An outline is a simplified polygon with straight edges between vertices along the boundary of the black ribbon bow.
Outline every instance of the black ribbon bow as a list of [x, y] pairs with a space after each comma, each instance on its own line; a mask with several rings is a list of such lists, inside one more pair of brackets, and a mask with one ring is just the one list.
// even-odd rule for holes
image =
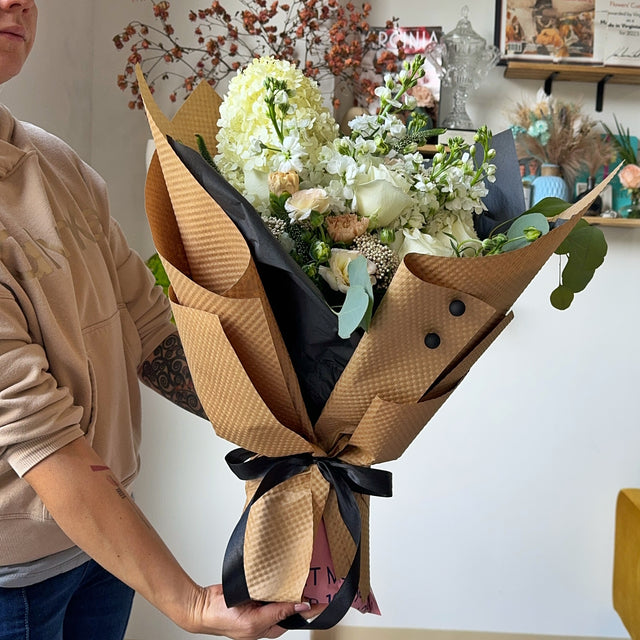
[[350, 608], [357, 593], [360, 574], [361, 536], [361, 515], [353, 492], [382, 497], [392, 497], [391, 472], [349, 464], [336, 458], [315, 457], [309, 453], [278, 457], [258, 457], [248, 450], [240, 448], [227, 453], [225, 460], [236, 476], [244, 481], [263, 478], [255, 493], [245, 509], [231, 536], [224, 556], [222, 581], [225, 601], [229, 607], [245, 603], [250, 600], [244, 567], [244, 542], [248, 517], [253, 504], [271, 489], [315, 464], [336, 493], [340, 514], [356, 546], [356, 551], [351, 566], [343, 583], [327, 607], [311, 623], [296, 613], [278, 624], [287, 629], [328, 629], [336, 625]]

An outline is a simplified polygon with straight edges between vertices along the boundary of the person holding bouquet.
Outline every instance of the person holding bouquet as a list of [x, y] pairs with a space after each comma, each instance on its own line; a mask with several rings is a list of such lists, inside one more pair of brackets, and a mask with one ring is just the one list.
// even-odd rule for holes
[[[206, 418], [195, 392], [166, 298], [139, 257], [131, 249], [110, 214], [104, 181], [59, 139], [34, 126], [17, 120], [0, 104], [0, 522], [0, 639], [64, 640], [120, 640], [124, 635], [135, 590], [187, 631], [239, 638], [277, 637], [285, 631], [277, 623], [297, 612], [312, 615], [307, 604], [281, 603], [262, 606], [254, 603], [227, 609], [219, 585], [202, 587], [189, 578], [126, 491], [137, 473], [140, 432], [140, 405], [138, 378], [171, 401]], [[0, 0], [0, 85], [19, 74], [32, 47], [36, 31], [37, 9], [33, 0]]]

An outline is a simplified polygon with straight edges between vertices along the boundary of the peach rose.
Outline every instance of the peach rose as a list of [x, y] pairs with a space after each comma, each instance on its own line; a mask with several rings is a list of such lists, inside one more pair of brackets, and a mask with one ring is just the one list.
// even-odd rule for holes
[[269, 192], [277, 196], [281, 196], [285, 192], [292, 194], [297, 192], [299, 188], [299, 177], [297, 171], [289, 171], [287, 172], [273, 172], [269, 174], [268, 180]]
[[349, 245], [354, 239], [366, 232], [369, 222], [368, 218], [361, 218], [355, 214], [340, 214], [342, 215], [328, 216], [325, 220], [328, 233], [334, 242], [341, 242]]
[[323, 214], [329, 209], [330, 203], [330, 199], [326, 191], [321, 188], [312, 188], [297, 191], [286, 201], [285, 208], [289, 215], [290, 221], [295, 222], [308, 219], [313, 211]]
[[627, 189], [636, 189], [640, 188], [640, 166], [633, 164], [628, 164], [621, 169], [619, 175], [620, 182], [623, 187]]

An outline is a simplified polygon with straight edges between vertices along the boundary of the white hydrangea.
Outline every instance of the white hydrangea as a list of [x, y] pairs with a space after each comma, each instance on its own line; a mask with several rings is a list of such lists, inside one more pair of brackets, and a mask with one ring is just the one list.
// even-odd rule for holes
[[[263, 57], [254, 60], [229, 83], [228, 91], [221, 105], [218, 127], [216, 164], [223, 176], [261, 211], [266, 211], [268, 204], [265, 200], [263, 191], [255, 192], [247, 188], [246, 173], [252, 173], [252, 184], [256, 183], [255, 172], [286, 171], [285, 166], [299, 170], [301, 182], [305, 181], [307, 169], [317, 166], [319, 150], [338, 136], [338, 126], [333, 117], [323, 104], [323, 99], [316, 82], [306, 77], [290, 63], [269, 57]], [[264, 81], [266, 77], [273, 77], [285, 81], [292, 94], [289, 99], [294, 111], [287, 119], [296, 130], [288, 132], [296, 136], [299, 145], [290, 145], [283, 153], [269, 149], [280, 149], [281, 145], [266, 112]], [[256, 139], [260, 141], [260, 152], [256, 153]]]

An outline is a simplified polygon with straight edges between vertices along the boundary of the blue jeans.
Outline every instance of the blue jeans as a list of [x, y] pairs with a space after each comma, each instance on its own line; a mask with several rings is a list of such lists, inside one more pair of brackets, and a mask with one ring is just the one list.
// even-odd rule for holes
[[134, 594], [133, 590], [91, 560], [77, 568], [28, 587], [0, 588], [0, 640], [122, 640], [127, 626]]

